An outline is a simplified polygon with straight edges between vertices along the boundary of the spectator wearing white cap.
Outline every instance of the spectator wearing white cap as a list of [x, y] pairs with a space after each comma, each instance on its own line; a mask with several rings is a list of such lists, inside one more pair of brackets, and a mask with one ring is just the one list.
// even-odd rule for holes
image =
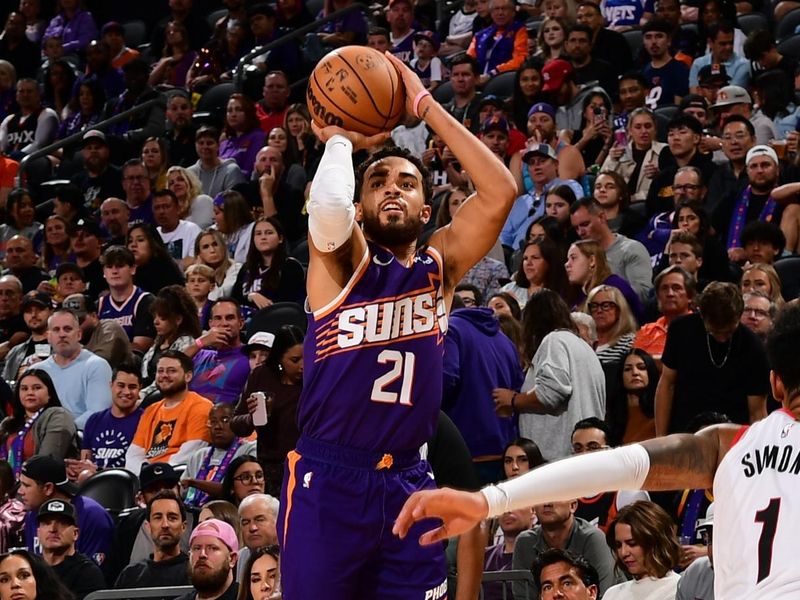
[[[745, 161], [748, 184], [740, 193], [732, 193], [722, 201], [713, 213], [712, 222], [720, 237], [725, 241], [729, 259], [734, 262], [743, 262], [746, 257], [742, 244], [742, 232], [747, 224], [754, 221], [761, 221], [782, 224], [783, 206], [772, 196], [772, 192], [777, 186], [780, 174], [778, 157], [771, 147], [764, 145], [757, 145], [748, 150]], [[797, 234], [795, 229], [794, 237], [796, 240]]]
[[730, 115], [741, 115], [748, 119], [755, 128], [757, 144], [768, 144], [770, 140], [778, 138], [777, 131], [772, 120], [759, 110], [753, 110], [753, 100], [745, 88], [735, 85], [729, 85], [720, 89], [717, 95], [717, 101], [712, 107], [719, 118], [720, 122], [724, 123]]

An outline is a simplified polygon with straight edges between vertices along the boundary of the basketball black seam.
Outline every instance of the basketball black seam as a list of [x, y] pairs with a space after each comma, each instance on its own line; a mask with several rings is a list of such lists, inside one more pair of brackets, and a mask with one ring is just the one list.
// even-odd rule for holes
[[[396, 87], [393, 82], [392, 89], [392, 102], [390, 106], [390, 115], [387, 120], [388, 125], [388, 120], [399, 119], [402, 114], [404, 107], [405, 101], [401, 102], [399, 108], [397, 115], [391, 113], [391, 108], [394, 104], [395, 90], [399, 90], [401, 86], [403, 86], [402, 78], [400, 74], [394, 66], [387, 60], [385, 60], [386, 67], [393, 70], [396, 77], [397, 83]], [[390, 74], [390, 80], [391, 78], [391, 72]]]
[[[319, 92], [335, 107], [351, 119], [369, 127], [376, 129], [376, 133], [382, 131], [380, 126], [367, 122], [351, 114], [347, 111], [339, 106], [325, 91], [323, 87], [319, 83], [317, 79], [316, 72], [312, 73], [313, 80]], [[382, 113], [378, 112], [379, 116], [383, 117]], [[325, 125], [324, 120], [323, 121], [322, 125]]]
[[388, 63], [388, 61], [384, 58], [385, 67], [389, 76], [389, 80], [391, 84], [391, 98], [389, 106], [389, 116], [385, 118], [384, 125], [384, 132], [388, 127], [389, 122], [392, 117], [392, 109], [394, 104], [395, 94], [395, 89], [394, 80], [391, 75], [392, 75], [390, 69], [394, 70], [397, 77], [399, 78], [399, 74], [393, 65]]
[[[374, 100], [371, 95], [369, 86], [365, 83], [358, 73], [356, 69], [351, 65], [345, 57], [340, 54], [338, 56], [350, 69], [353, 75], [355, 75], [361, 84], [363, 88], [366, 92], [371, 103], [372, 103], [375, 110], [378, 115], [384, 119], [384, 128], [388, 118], [382, 111], [378, 106]], [[390, 110], [391, 112], [391, 105]]]

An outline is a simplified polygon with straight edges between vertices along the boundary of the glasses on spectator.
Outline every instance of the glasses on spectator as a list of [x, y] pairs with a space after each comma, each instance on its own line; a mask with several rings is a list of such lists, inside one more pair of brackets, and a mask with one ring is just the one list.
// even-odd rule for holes
[[760, 318], [765, 318], [769, 316], [769, 312], [765, 310], [757, 308], [745, 307], [742, 314], [751, 314], [755, 317]]
[[590, 312], [597, 312], [601, 311], [605, 312], [613, 310], [618, 308], [617, 303], [610, 301], [606, 301], [602, 302], [592, 302], [588, 304], [588, 308]]
[[246, 473], [233, 477], [233, 479], [247, 485], [251, 484], [254, 481], [259, 483], [264, 481], [264, 475], [263, 471], [258, 471], [254, 473]]
[[470, 297], [462, 296], [461, 299], [465, 307], [473, 307], [477, 305], [476, 300]]
[[124, 180], [129, 181], [142, 181], [146, 179], [147, 179], [147, 177], [143, 175], [136, 175], [132, 176], [127, 176], [123, 177]]
[[585, 445], [578, 443], [572, 444], [572, 454], [578, 454], [588, 452], [592, 452], [608, 448], [609, 446], [601, 444], [597, 442], [590, 442]]
[[703, 186], [696, 184], [679, 184], [673, 186], [673, 190], [678, 191], [694, 191], [698, 190]]
[[210, 419], [207, 421], [207, 425], [212, 428], [216, 426], [222, 426], [226, 425], [230, 423], [231, 419], [230, 417], [223, 417], [219, 419]]

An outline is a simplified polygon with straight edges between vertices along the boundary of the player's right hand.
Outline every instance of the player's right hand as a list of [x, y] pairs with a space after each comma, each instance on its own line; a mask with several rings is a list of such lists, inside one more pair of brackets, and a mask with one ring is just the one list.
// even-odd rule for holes
[[415, 117], [419, 116], [414, 113], [414, 100], [419, 94], [427, 91], [417, 74], [390, 52], [386, 51], [384, 55], [395, 67], [404, 84], [406, 96], [405, 108], [406, 114]]
[[367, 136], [357, 132], [349, 131], [337, 126], [327, 126], [321, 129], [313, 120], [311, 126], [314, 133], [321, 142], [325, 143], [334, 135], [338, 134], [348, 139], [352, 144], [354, 152], [359, 150], [366, 149], [379, 145], [386, 141], [390, 137], [390, 132], [382, 132], [371, 136]]
[[394, 534], [404, 539], [413, 524], [423, 519], [438, 518], [443, 521], [442, 525], [423, 534], [418, 541], [422, 545], [430, 545], [464, 533], [470, 530], [488, 514], [488, 505], [483, 494], [459, 491], [447, 488], [436, 490], [416, 492], [406, 501], [393, 527]]

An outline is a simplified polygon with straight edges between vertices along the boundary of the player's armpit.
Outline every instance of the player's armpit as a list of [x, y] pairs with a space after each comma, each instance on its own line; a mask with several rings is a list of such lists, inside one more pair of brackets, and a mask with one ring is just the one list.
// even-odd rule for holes
[[727, 451], [740, 426], [727, 424], [709, 427], [695, 434], [677, 434], [646, 441], [641, 444], [647, 451], [650, 457], [650, 467], [643, 489], [654, 491], [682, 489], [707, 489], [712, 487], [717, 467]]

